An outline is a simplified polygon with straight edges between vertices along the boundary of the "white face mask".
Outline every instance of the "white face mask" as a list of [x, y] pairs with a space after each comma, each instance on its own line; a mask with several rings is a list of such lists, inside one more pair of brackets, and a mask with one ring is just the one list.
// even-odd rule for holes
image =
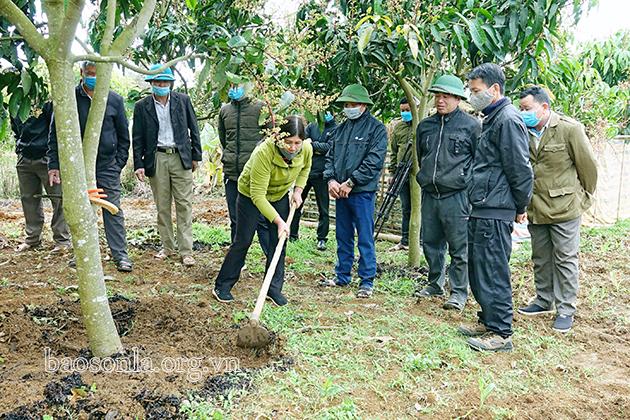
[[353, 120], [359, 118], [362, 114], [363, 112], [361, 107], [359, 106], [360, 107], [348, 108], [344, 108], [343, 111], [347, 118]]
[[482, 92], [471, 94], [469, 101], [470, 105], [477, 111], [481, 111], [491, 104], [495, 96], [487, 89]]

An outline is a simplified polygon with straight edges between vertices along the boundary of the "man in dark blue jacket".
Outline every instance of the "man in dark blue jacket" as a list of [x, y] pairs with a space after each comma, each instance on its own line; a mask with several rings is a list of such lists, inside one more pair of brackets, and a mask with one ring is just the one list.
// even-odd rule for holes
[[511, 251], [511, 235], [514, 220], [520, 223], [525, 220], [526, 209], [532, 195], [533, 173], [529, 160], [528, 137], [525, 126], [519, 112], [504, 95], [505, 76], [500, 67], [486, 62], [472, 70], [468, 75], [469, 85], [471, 92], [470, 105], [484, 116], [482, 128], [474, 159], [472, 184], [469, 194], [472, 209], [468, 227], [469, 279], [472, 292], [481, 307], [478, 324], [474, 326], [461, 326], [459, 331], [469, 337], [468, 343], [473, 349], [481, 351], [511, 351], [513, 347], [511, 339], [513, 311], [509, 262]]
[[373, 291], [373, 280], [376, 274], [376, 255], [373, 235], [374, 229], [374, 210], [376, 193], [387, 150], [387, 134], [385, 126], [371, 115], [367, 107], [373, 104], [366, 89], [362, 85], [354, 84], [346, 87], [337, 101], [344, 104], [344, 113], [347, 119], [334, 130], [331, 148], [327, 155], [324, 176], [328, 184], [329, 194], [336, 199], [336, 232], [338, 261], [335, 270], [336, 278], [323, 281], [324, 286], [347, 286], [351, 280], [351, 271], [354, 260], [354, 238], [356, 229], [358, 238], [359, 258], [358, 274], [361, 282], [356, 297], [369, 298]]
[[436, 113], [422, 120], [416, 130], [416, 146], [420, 169], [416, 177], [421, 187], [422, 194], [421, 207], [421, 235], [423, 251], [429, 267], [428, 285], [417, 293], [420, 298], [444, 295], [445, 280], [445, 258], [447, 247], [451, 260], [449, 271], [450, 297], [443, 305], [444, 309], [463, 310], [468, 294], [468, 265], [467, 226], [470, 213], [468, 197], [468, 190], [472, 176], [472, 165], [477, 141], [481, 128], [479, 120], [458, 108], [461, 99], [466, 99], [463, 82], [453, 75], [443, 75], [436, 80], [429, 90], [435, 97]]
[[[102, 188], [107, 196], [106, 200], [118, 207], [120, 211], [115, 215], [103, 210], [103, 219], [106, 238], [114, 261], [119, 271], [130, 272], [133, 267], [128, 255], [124, 217], [120, 204], [121, 189], [120, 174], [127, 161], [130, 144], [130, 139], [123, 98], [111, 90], [108, 95], [106, 107], [100, 135], [96, 165], [96, 182], [98, 188]], [[75, 90], [81, 134], [83, 137], [87, 121], [96, 82], [96, 64], [91, 62], [83, 62], [81, 69], [81, 81]], [[50, 185], [61, 183], [59, 165], [57, 139], [53, 120], [49, 141], [48, 159], [49, 179]]]
[[[158, 216], [157, 221], [162, 248], [154, 257], [161, 260], [171, 257], [177, 248], [184, 266], [191, 266], [196, 263], [192, 255], [193, 240], [192, 233], [193, 173], [202, 158], [202, 152], [197, 122], [190, 98], [185, 94], [171, 91], [175, 79], [171, 69], [167, 68], [158, 74], [146, 76], [145, 80], [151, 83], [152, 94], [137, 102], [134, 109], [133, 140], [134, 162], [135, 175], [143, 182], [146, 175], [149, 179]], [[177, 246], [174, 237], [171, 211], [174, 200], [175, 204], [177, 223]], [[156, 63], [150, 70], [157, 70], [162, 66]]]
[[302, 193], [302, 204], [295, 214], [291, 226], [291, 231], [290, 240], [297, 240], [299, 237], [299, 224], [304, 203], [311, 188], [314, 190], [318, 210], [317, 249], [321, 251], [326, 249], [327, 238], [329, 231], [329, 197], [327, 185], [323, 178], [326, 156], [330, 148], [330, 143], [332, 131], [337, 125], [332, 113], [328, 112], [325, 115], [325, 124], [321, 132], [318, 123], [312, 123], [307, 126], [306, 131], [306, 136], [311, 139], [314, 155], [308, 181]]

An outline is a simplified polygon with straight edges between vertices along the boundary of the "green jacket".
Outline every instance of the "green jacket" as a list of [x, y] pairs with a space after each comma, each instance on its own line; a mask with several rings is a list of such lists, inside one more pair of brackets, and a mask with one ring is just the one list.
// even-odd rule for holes
[[237, 180], [256, 145], [261, 141], [263, 136], [261, 131], [264, 127], [259, 124], [259, 119], [263, 103], [246, 97], [240, 101], [233, 100], [222, 107], [219, 114], [218, 123], [218, 132], [223, 151], [222, 160], [224, 173], [229, 180]]
[[[391, 151], [388, 168], [390, 175], [393, 175], [397, 165], [403, 161], [405, 157], [405, 152], [407, 148], [407, 144], [413, 144], [415, 133], [411, 126], [411, 123], [407, 123], [403, 121], [399, 121], [394, 127], [392, 131], [390, 143]], [[409, 156], [411, 156], [412, 151], [410, 150]]]
[[597, 165], [587, 137], [583, 127], [580, 123], [570, 118], [552, 111], [548, 125], [541, 138], [538, 148], [536, 148], [536, 136], [531, 132], [529, 142], [530, 158], [534, 174], [533, 195], [527, 211], [529, 222], [536, 224], [553, 224], [575, 219], [591, 206], [597, 182]]
[[250, 198], [254, 204], [269, 221], [273, 221], [278, 214], [269, 202], [277, 202], [287, 193], [294, 182], [297, 187], [305, 188], [312, 163], [313, 150], [310, 140], [305, 140], [300, 153], [292, 160], [290, 165], [284, 160], [273, 140], [269, 138], [256, 147], [244, 168], [238, 182], [238, 189], [240, 193]]

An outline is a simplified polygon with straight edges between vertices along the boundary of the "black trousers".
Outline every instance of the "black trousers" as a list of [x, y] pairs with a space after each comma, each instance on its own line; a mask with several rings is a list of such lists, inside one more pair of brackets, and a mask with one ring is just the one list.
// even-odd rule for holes
[[468, 235], [467, 228], [470, 211], [467, 191], [463, 190], [446, 197], [439, 199], [426, 192], [422, 191], [421, 212], [421, 235], [423, 251], [429, 267], [428, 281], [430, 286], [436, 293], [443, 290], [445, 283], [445, 259], [448, 243], [448, 252], [451, 258], [449, 273], [449, 278], [451, 293], [451, 298], [462, 304], [466, 302], [468, 291]]
[[291, 238], [298, 239], [299, 235], [299, 224], [304, 204], [310, 190], [314, 189], [316, 201], [318, 209], [318, 214], [317, 241], [322, 240], [326, 241], [329, 231], [329, 196], [327, 184], [323, 178], [323, 175], [318, 177], [309, 179], [302, 193], [303, 204], [296, 211], [291, 226]]
[[513, 304], [509, 262], [512, 247], [511, 238], [513, 223], [509, 221], [494, 219], [483, 219], [470, 217], [468, 227], [468, 266], [470, 287], [475, 298], [482, 310], [478, 313], [479, 321], [485, 325], [487, 329], [505, 338], [512, 335]]
[[399, 195], [401, 201], [402, 219], [402, 226], [401, 232], [402, 234], [400, 244], [408, 246], [409, 244], [409, 230], [411, 211], [411, 202], [410, 187], [409, 176], [402, 185], [400, 190]]
[[[228, 207], [228, 214], [230, 219], [231, 241], [233, 244], [236, 234], [237, 212], [237, 198], [239, 194], [238, 189], [238, 181], [229, 180], [226, 176], [224, 182], [226, 199]], [[268, 254], [269, 250], [269, 235], [265, 218], [261, 214], [259, 217], [259, 223], [256, 230], [258, 235], [259, 242], [264, 254]]]
[[[215, 282], [215, 289], [222, 291], [230, 291], [237, 282], [248, 251], [252, 243], [253, 237], [260, 220], [261, 214], [250, 198], [238, 192], [236, 207], [237, 218], [236, 223], [236, 234], [225, 258]], [[272, 295], [281, 291], [284, 281], [284, 264], [286, 247], [285, 243], [272, 279], [268, 294]], [[278, 242], [278, 234], [276, 225], [264, 219], [269, 235], [269, 253], [267, 253], [266, 272], [268, 269]], [[281, 218], [286, 221], [289, 213], [289, 201], [287, 193], [280, 201], [270, 203], [278, 212]]]

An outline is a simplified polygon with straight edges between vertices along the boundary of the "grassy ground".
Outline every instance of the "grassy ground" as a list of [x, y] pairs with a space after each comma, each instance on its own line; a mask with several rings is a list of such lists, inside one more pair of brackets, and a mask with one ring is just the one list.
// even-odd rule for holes
[[[342, 419], [428, 416], [436, 418], [541, 418], [548, 415], [550, 406], [558, 418], [598, 417], [597, 408], [606, 405], [606, 417], [621, 418], [630, 415], [627, 395], [622, 401], [616, 400], [619, 389], [630, 390], [627, 379], [619, 383], [600, 370], [614, 368], [599, 352], [598, 345], [623, 347], [622, 354], [628, 355], [628, 330], [630, 325], [627, 297], [630, 293], [628, 258], [618, 258], [629, 246], [630, 220], [608, 228], [584, 229], [582, 246], [582, 288], [576, 329], [571, 334], [559, 335], [551, 330], [552, 317], [540, 319], [515, 318], [514, 353], [507, 355], [480, 354], [470, 350], [456, 331], [458, 323], [474, 321], [476, 306], [471, 301], [462, 315], [443, 312], [439, 300], [417, 302], [411, 297], [417, 281], [391, 269], [378, 279], [374, 299], [360, 301], [354, 297], [354, 289], [320, 289], [313, 284], [322, 273], [330, 272], [334, 261], [334, 242], [326, 252], [316, 252], [314, 231], [303, 229], [302, 239], [288, 247], [289, 274], [285, 289], [292, 303], [283, 308], [266, 308], [263, 318], [268, 327], [286, 338], [286, 350], [296, 361], [295, 369], [283, 373], [269, 371], [259, 376], [253, 391], [217, 406], [205, 403], [188, 407], [193, 418], [205, 418], [211, 413], [237, 418], [274, 417]], [[515, 305], [524, 304], [533, 293], [529, 243], [514, 251], [512, 259]], [[378, 243], [379, 262], [394, 268], [404, 266], [405, 254], [385, 252], [390, 243]], [[262, 255], [257, 246], [247, 259], [250, 271], [263, 276]], [[235, 318], [243, 316], [243, 308], [233, 309]], [[588, 362], [594, 353], [600, 366]], [[603, 336], [602, 342], [593, 343], [588, 340]], [[626, 358], [624, 373], [630, 372]], [[592, 264], [602, 264], [603, 270]]]
[[[282, 308], [266, 306], [262, 318], [267, 327], [278, 334], [283, 353], [294, 362], [287, 369], [267, 368], [257, 372], [252, 386], [242, 390], [236, 389], [213, 399], [200, 400], [190, 397], [180, 409], [190, 419], [227, 418], [306, 418], [331, 419], [378, 418], [550, 418], [629, 418], [630, 409], [630, 219], [607, 228], [583, 228], [581, 251], [581, 287], [575, 329], [564, 336], [551, 330], [552, 316], [525, 319], [516, 315], [514, 322], [514, 352], [507, 354], [481, 354], [470, 350], [455, 329], [461, 323], [474, 321], [477, 307], [471, 297], [463, 314], [442, 311], [440, 298], [418, 302], [411, 296], [419, 280], [418, 271], [405, 269], [406, 254], [386, 251], [393, 244], [379, 241], [377, 257], [382, 270], [372, 300], [355, 299], [356, 281], [348, 288], [322, 289], [316, 285], [320, 278], [332, 274], [335, 260], [335, 244], [333, 239], [324, 253], [315, 249], [315, 230], [303, 227], [300, 241], [288, 244], [285, 292], [291, 304]], [[251, 249], [247, 261], [247, 271], [235, 289], [236, 303], [223, 306], [210, 298], [211, 280], [216, 276], [229, 235], [225, 225], [204, 219], [203, 214], [217, 214], [218, 210], [201, 211], [193, 228], [196, 241], [205, 246], [191, 275], [175, 262], [155, 263], [150, 250], [141, 247], [156, 239], [151, 203], [125, 206], [132, 257], [136, 262], [136, 271], [107, 282], [110, 293], [146, 301], [165, 295], [185, 305], [200, 305], [212, 320], [230, 319], [235, 325], [247, 320], [264, 273], [264, 258], [257, 243]], [[529, 243], [524, 244], [513, 252], [511, 263], [515, 306], [525, 304], [534, 294]], [[0, 234], [14, 244], [21, 236], [21, 219], [0, 220]], [[71, 278], [49, 279], [55, 299], [72, 295]], [[13, 287], [11, 281], [0, 273], [0, 289]]]

